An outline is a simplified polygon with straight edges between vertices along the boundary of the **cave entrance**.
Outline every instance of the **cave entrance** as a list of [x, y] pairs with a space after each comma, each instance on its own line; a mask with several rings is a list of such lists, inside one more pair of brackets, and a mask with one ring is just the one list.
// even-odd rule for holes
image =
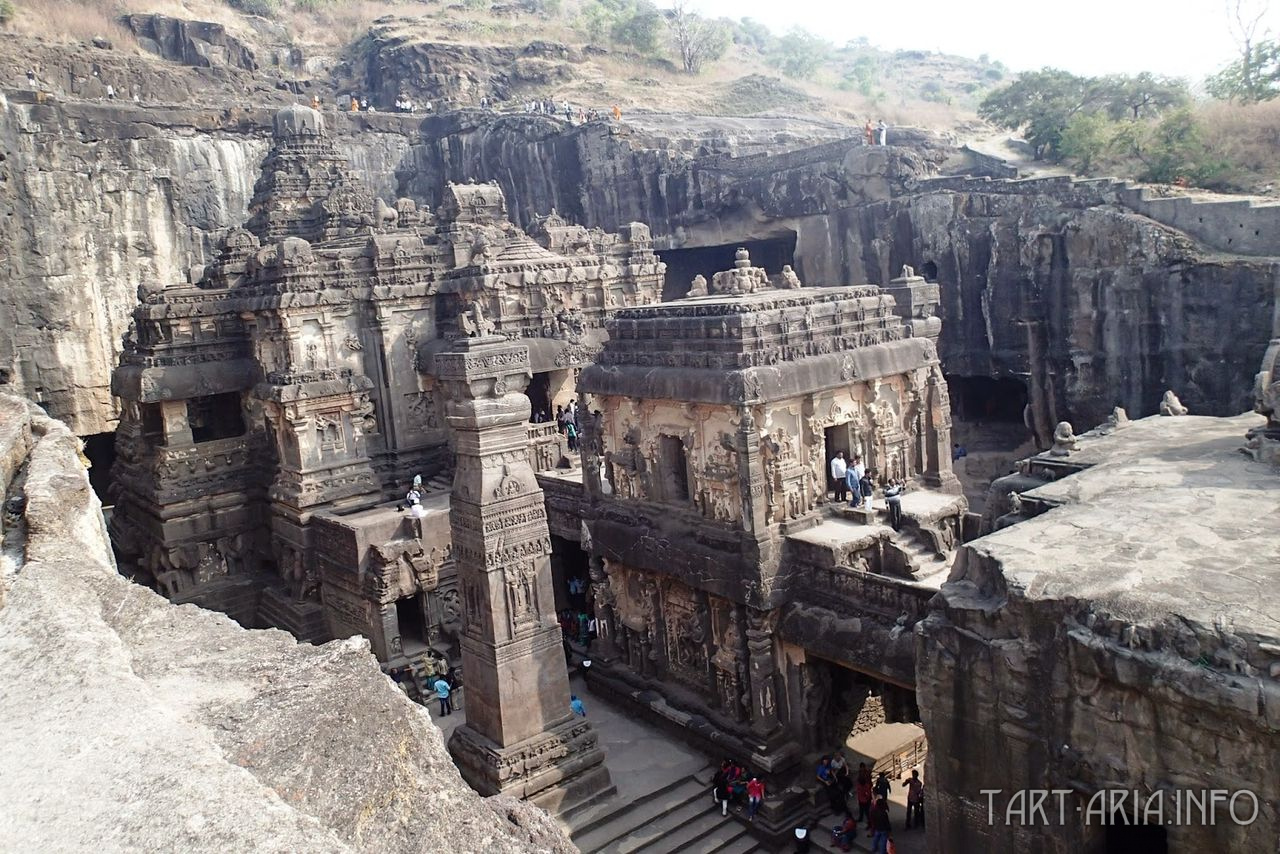
[[533, 374], [526, 391], [531, 403], [531, 420], [537, 423], [541, 414], [545, 415], [545, 421], [554, 420], [556, 405], [567, 407], [575, 395], [573, 371], [569, 369], [538, 372]]
[[991, 481], [1012, 471], [1016, 461], [1037, 452], [1033, 433], [1024, 422], [1024, 411], [1030, 398], [1026, 380], [1018, 377], [958, 376], [950, 375], [946, 377], [952, 408], [953, 470], [962, 485], [972, 511], [982, 512]]
[[[796, 232], [787, 232], [785, 236], [756, 240], [747, 240], [711, 246], [666, 250], [659, 253], [662, 261], [667, 264], [662, 299], [667, 302], [687, 296], [693, 278], [700, 273], [710, 282], [715, 273], [732, 269], [737, 249], [744, 248], [749, 252], [754, 266], [763, 267], [771, 277], [778, 275], [784, 265], [797, 266], [794, 258], [797, 239]], [[797, 273], [803, 278], [803, 273], [797, 268]]]
[[102, 433], [83, 437], [85, 455], [90, 462], [89, 477], [91, 487], [105, 508], [110, 506], [109, 491], [112, 481], [111, 473], [116, 458], [114, 433]]

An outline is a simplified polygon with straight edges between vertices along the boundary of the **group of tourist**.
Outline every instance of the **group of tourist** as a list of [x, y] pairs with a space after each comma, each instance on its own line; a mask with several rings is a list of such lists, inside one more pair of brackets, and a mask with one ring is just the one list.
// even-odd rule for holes
[[851, 460], [846, 461], [843, 451], [838, 451], [828, 464], [835, 501], [840, 502], [848, 500], [850, 507], [859, 507], [866, 503], [868, 509], [872, 509], [872, 499], [878, 481], [886, 502], [890, 523], [895, 530], [900, 530], [902, 518], [901, 498], [907, 487], [903, 479], [880, 479], [875, 468], [864, 468], [860, 455], [854, 454]]
[[[887, 773], [882, 771], [874, 777], [866, 763], [860, 763], [856, 775], [852, 775], [842, 754], [821, 756], [815, 772], [822, 796], [826, 796], [830, 812], [844, 816], [842, 823], [832, 827], [832, 842], [843, 851], [851, 851], [860, 821], [865, 823], [867, 837], [872, 839], [872, 854], [887, 854], [893, 850], [888, 800], [891, 786]], [[905, 828], [923, 827], [924, 786], [917, 769], [901, 783], [907, 791], [907, 812]], [[857, 803], [858, 813], [855, 818], [848, 802], [851, 793]]]
[[557, 616], [564, 638], [585, 647], [596, 635], [596, 619], [584, 610], [575, 611], [568, 609], [562, 609]]
[[715, 802], [721, 809], [722, 815], [727, 815], [731, 803], [744, 805], [749, 822], [753, 821], [762, 804], [765, 791], [764, 781], [756, 774], [749, 773], [744, 766], [730, 758], [725, 758], [712, 779], [712, 795]]
[[455, 710], [456, 692], [461, 688], [461, 679], [456, 670], [441, 657], [433, 653], [421, 663], [419, 672], [415, 675], [412, 665], [393, 668], [387, 674], [393, 681], [410, 699], [423, 704], [427, 700], [419, 686], [424, 686], [428, 692], [433, 692], [434, 697], [439, 703], [440, 716], [450, 715]]
[[864, 128], [865, 134], [866, 146], [876, 145], [883, 146], [887, 145], [887, 134], [888, 126], [883, 120], [879, 120], [874, 126], [869, 117]]
[[[583, 107], [574, 108], [572, 104], [566, 99], [558, 108], [554, 101], [547, 99], [538, 99], [524, 101], [524, 112], [528, 114], [548, 115], [550, 116], [563, 115], [566, 121], [572, 125], [575, 121], [580, 124], [602, 120], [607, 116], [604, 112], [595, 108], [588, 109]], [[619, 121], [622, 116], [620, 106], [614, 105], [610, 112], [615, 121]]]

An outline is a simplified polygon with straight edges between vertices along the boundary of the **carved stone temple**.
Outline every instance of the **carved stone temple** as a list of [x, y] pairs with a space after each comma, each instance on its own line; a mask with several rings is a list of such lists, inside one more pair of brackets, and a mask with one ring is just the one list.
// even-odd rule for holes
[[450, 528], [465, 617], [461, 664], [467, 679], [467, 723], [454, 732], [448, 746], [465, 778], [482, 794], [513, 794], [560, 812], [614, 791], [591, 725], [571, 712], [560, 626], [556, 623], [550, 565], [551, 545], [543, 497], [531, 464], [527, 433], [530, 401], [523, 393], [530, 373], [528, 347], [476, 326], [475, 337], [455, 340], [448, 351], [436, 355], [437, 377], [447, 397], [447, 417], [455, 436], [456, 464], [450, 508]]
[[[533, 375], [528, 388], [535, 409], [549, 414], [572, 399], [576, 374], [600, 347], [606, 316], [620, 308], [656, 301], [663, 275], [645, 226], [631, 223], [617, 235], [570, 225], [554, 213], [536, 220], [527, 234], [512, 225], [497, 185], [449, 185], [435, 211], [403, 198], [391, 205], [371, 196], [329, 138], [320, 113], [294, 105], [279, 112], [245, 227], [228, 233], [216, 261], [184, 282], [144, 290], [113, 385], [122, 405], [111, 534], [122, 569], [172, 598], [224, 611], [248, 627], [278, 626], [312, 642], [361, 634], [387, 665], [418, 665], [430, 658], [458, 661], [463, 615], [449, 535], [450, 434], [433, 354], [479, 316], [497, 332], [528, 347]], [[567, 443], [552, 424], [524, 422], [525, 440], [540, 470], [569, 462]], [[418, 475], [421, 501], [413, 514], [401, 506]]]
[[[791, 268], [766, 272], [740, 250], [731, 269], [696, 279], [690, 298], [659, 304], [664, 271], [644, 225], [632, 222], [616, 235], [572, 225], [553, 212], [518, 230], [496, 185], [448, 185], [436, 210], [373, 198], [340, 155], [316, 112], [295, 106], [281, 111], [244, 228], [228, 233], [216, 260], [184, 282], [144, 291], [113, 387], [123, 402], [111, 534], [123, 569], [173, 599], [225, 611], [246, 626], [278, 626], [308, 641], [363, 634], [386, 669], [409, 668], [418, 697], [441, 666], [461, 667], [467, 690], [467, 721], [449, 741], [456, 762], [475, 789], [516, 794], [560, 812], [612, 790], [594, 730], [570, 713], [558, 614], [569, 605], [568, 577], [588, 585], [584, 605], [598, 620], [589, 685], [715, 752], [731, 751], [776, 781], [758, 828], [777, 835], [804, 812], [803, 796], [787, 782], [806, 777], [809, 753], [847, 735], [897, 721], [910, 730], [895, 756], [921, 759], [911, 628], [923, 617], [963, 533], [966, 504], [951, 471], [949, 401], [936, 352], [938, 287], [907, 271], [890, 286], [806, 287]], [[909, 481], [900, 528], [889, 527], [884, 508], [858, 512], [831, 502], [826, 469], [835, 453], [858, 454], [879, 478]], [[576, 399], [583, 430], [575, 453], [549, 416]]]

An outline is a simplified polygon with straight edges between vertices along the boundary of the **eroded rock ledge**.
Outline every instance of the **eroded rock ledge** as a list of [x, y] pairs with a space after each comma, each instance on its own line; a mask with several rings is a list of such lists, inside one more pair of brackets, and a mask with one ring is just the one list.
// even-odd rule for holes
[[18, 398], [0, 395], [0, 472], [7, 493], [26, 496], [25, 515], [8, 530], [9, 557], [0, 621], [0, 837], [11, 850], [360, 851], [570, 852], [575, 850], [545, 813], [509, 798], [481, 798], [462, 782], [425, 710], [410, 702], [381, 674], [363, 639], [317, 646], [301, 645], [281, 631], [245, 631], [226, 617], [191, 606], [177, 606], [116, 574], [98, 504], [78, 456], [78, 441], [65, 427]]

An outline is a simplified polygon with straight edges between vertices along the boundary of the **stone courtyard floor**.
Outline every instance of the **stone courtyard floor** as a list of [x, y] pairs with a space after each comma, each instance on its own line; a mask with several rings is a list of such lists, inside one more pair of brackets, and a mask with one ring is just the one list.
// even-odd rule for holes
[[[750, 835], [740, 809], [731, 809], [729, 818], [722, 818], [708, 795], [713, 767], [710, 759], [649, 725], [627, 717], [621, 709], [591, 694], [579, 676], [571, 677], [571, 690], [584, 701], [588, 716], [606, 750], [606, 762], [618, 792], [610, 798], [574, 812], [559, 822], [584, 854], [595, 852], [659, 854], [678, 851], [706, 854], [784, 854], [792, 849], [766, 846]], [[922, 854], [926, 849], [923, 831], [902, 831], [905, 815], [905, 793], [897, 780], [889, 801], [898, 854]], [[839, 822], [833, 814], [822, 814], [811, 832], [815, 851], [838, 851], [830, 843], [830, 828]], [[466, 687], [461, 690], [463, 708], [444, 718], [438, 716], [438, 702], [426, 706], [447, 740], [454, 729], [465, 722]], [[861, 830], [854, 850], [870, 851], [870, 841]]]

